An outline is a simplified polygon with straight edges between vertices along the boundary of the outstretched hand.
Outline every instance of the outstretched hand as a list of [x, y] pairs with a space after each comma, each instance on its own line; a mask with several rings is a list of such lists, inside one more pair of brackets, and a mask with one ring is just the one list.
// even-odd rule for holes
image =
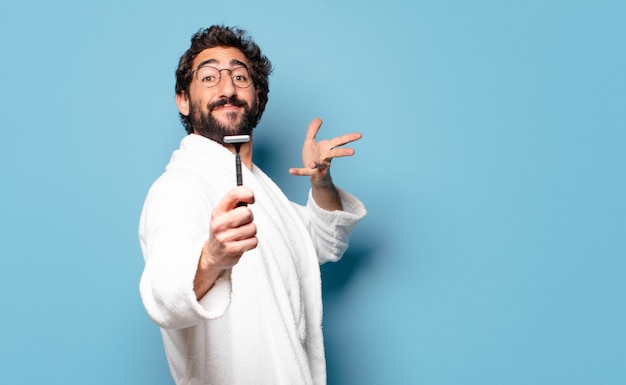
[[311, 121], [308, 127], [302, 150], [302, 160], [304, 168], [289, 168], [289, 174], [299, 176], [309, 176], [313, 186], [322, 186], [331, 183], [329, 171], [332, 159], [340, 157], [353, 156], [355, 151], [352, 148], [340, 147], [360, 139], [363, 136], [359, 133], [352, 133], [339, 136], [329, 140], [323, 140], [316, 142], [316, 136], [322, 124], [322, 119], [316, 118]]

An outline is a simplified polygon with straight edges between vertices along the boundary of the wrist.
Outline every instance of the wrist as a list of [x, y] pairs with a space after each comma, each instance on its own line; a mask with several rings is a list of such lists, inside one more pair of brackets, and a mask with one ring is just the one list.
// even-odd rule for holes
[[316, 185], [312, 184], [311, 193], [312, 196], [317, 205], [321, 208], [328, 211], [341, 210], [343, 209], [339, 192], [331, 181], [330, 183], [322, 185]]
[[218, 266], [209, 258], [207, 249], [205, 249], [200, 257], [193, 283], [194, 291], [198, 300], [200, 300], [213, 286], [215, 282], [224, 271], [225, 269]]
[[317, 188], [326, 189], [330, 188], [334, 188], [334, 185], [331, 177], [329, 172], [326, 172], [323, 176], [315, 175], [310, 176], [310, 182], [312, 186], [312, 187]]

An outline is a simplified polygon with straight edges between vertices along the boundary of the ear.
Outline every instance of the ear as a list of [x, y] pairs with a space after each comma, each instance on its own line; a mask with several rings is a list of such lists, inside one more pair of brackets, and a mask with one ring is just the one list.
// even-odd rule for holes
[[189, 115], [189, 100], [185, 91], [181, 91], [181, 92], [176, 94], [176, 103], [179, 110], [182, 115], [187, 116]]

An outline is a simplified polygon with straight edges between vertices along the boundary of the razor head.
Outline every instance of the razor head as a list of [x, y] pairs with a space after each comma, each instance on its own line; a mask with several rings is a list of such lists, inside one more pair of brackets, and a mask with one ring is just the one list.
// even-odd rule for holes
[[224, 136], [224, 143], [233, 144], [242, 143], [246, 143], [250, 141], [250, 136], [248, 135], [233, 135], [231, 136]]

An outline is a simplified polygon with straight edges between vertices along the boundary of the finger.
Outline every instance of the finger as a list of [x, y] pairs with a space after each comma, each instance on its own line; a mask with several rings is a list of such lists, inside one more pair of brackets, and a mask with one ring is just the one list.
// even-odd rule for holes
[[243, 207], [227, 212], [218, 214], [214, 211], [212, 215], [210, 226], [210, 233], [212, 234], [218, 239], [223, 242], [229, 241], [237, 239], [240, 229], [253, 223], [254, 218], [251, 210], [247, 207]]
[[238, 240], [242, 240], [251, 238], [256, 236], [257, 232], [257, 228], [255, 224], [252, 222], [249, 223], [239, 228]]
[[319, 130], [322, 124], [322, 120], [319, 118], [314, 118], [309, 124], [306, 135], [306, 140], [312, 140], [314, 141]]
[[257, 228], [255, 224], [251, 222], [249, 222], [238, 227], [234, 227], [226, 229], [220, 232], [215, 234], [215, 237], [220, 243], [225, 244], [242, 241], [256, 236]]
[[309, 164], [309, 168], [312, 169], [322, 170], [330, 167], [332, 157], [328, 156], [327, 158], [316, 161], [314, 161]]
[[312, 161], [307, 168], [290, 168], [289, 171], [290, 175], [299, 176], [312, 176], [318, 174], [323, 171], [330, 168], [331, 163], [330, 162], [330, 158], [322, 160], [316, 161]]
[[362, 134], [357, 132], [347, 134], [334, 138], [329, 141], [332, 148], [338, 147], [350, 143], [354, 142], [362, 138]]
[[323, 160], [324, 161], [330, 165], [330, 160], [334, 159], [335, 158], [345, 157], [354, 155], [355, 151], [354, 149], [350, 148], [338, 147], [340, 148], [334, 148], [329, 151], [327, 155]]
[[299, 176], [312, 176], [315, 171], [314, 169], [310, 168], [290, 168], [289, 171], [290, 175]]
[[255, 236], [251, 236], [243, 239], [231, 242], [229, 246], [231, 253], [239, 257], [245, 252], [255, 248], [258, 244], [258, 240]]
[[208, 253], [219, 259], [226, 258], [239, 258], [243, 253], [256, 247], [258, 243], [258, 239], [256, 237], [256, 228], [253, 224], [237, 229], [232, 229], [220, 234], [213, 234], [207, 243]]
[[244, 202], [248, 204], [254, 204], [254, 194], [252, 190], [247, 187], [243, 186], [237, 186], [228, 192], [216, 206], [213, 211], [217, 214], [225, 213], [232, 210], [237, 207], [237, 202]]
[[240, 227], [230, 227], [226, 228], [216, 231], [211, 232], [211, 234], [220, 246], [227, 248], [234, 242], [240, 241], [251, 237], [255, 235], [255, 231], [256, 227], [251, 223], [249, 223]]

